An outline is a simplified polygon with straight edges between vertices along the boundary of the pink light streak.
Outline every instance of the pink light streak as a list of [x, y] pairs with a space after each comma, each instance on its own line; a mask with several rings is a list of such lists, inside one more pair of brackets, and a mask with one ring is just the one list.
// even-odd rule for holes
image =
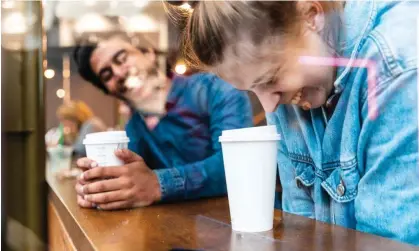
[[299, 62], [303, 64], [310, 65], [332, 66], [335, 67], [346, 67], [352, 61], [352, 67], [359, 68], [366, 68], [367, 70], [368, 97], [368, 118], [372, 120], [376, 119], [378, 115], [378, 111], [376, 97], [376, 62], [366, 59], [355, 59], [335, 57], [322, 57], [304, 56], [299, 57]]

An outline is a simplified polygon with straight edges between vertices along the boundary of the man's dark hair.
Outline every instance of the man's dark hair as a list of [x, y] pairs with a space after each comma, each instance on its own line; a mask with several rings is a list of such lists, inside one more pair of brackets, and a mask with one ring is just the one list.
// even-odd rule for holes
[[[94, 51], [97, 47], [97, 44], [85, 41], [78, 44], [73, 52], [73, 58], [77, 65], [77, 68], [79, 73], [83, 79], [91, 83], [95, 86], [101, 90], [106, 94], [109, 94], [109, 91], [99, 78], [94, 72], [91, 66], [90, 61], [92, 55]], [[130, 43], [132, 43], [129, 37], [124, 34], [119, 34], [118, 37], [119, 38]], [[139, 47], [135, 47], [140, 51], [145, 54], [150, 52], [149, 48]], [[154, 52], [157, 56], [160, 55], [166, 55], [166, 53], [158, 50], [154, 50]], [[166, 71], [166, 75], [170, 78], [172, 77], [172, 73], [169, 67]], [[155, 67], [158, 67], [158, 60], [156, 60]]]
[[77, 45], [73, 53], [73, 58], [77, 65], [77, 67], [78, 71], [82, 78], [91, 83], [95, 86], [102, 90], [105, 94], [109, 94], [108, 90], [101, 81], [99, 77], [95, 74], [91, 66], [90, 61], [93, 51], [96, 49], [97, 45], [95, 44], [89, 44], [87, 45]]

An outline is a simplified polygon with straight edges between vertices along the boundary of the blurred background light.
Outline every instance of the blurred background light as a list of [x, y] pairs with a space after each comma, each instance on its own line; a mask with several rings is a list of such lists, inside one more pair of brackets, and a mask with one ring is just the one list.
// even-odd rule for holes
[[52, 69], [47, 69], [46, 71], [45, 69], [44, 76], [48, 79], [52, 79], [55, 75], [55, 71]]
[[58, 89], [56, 92], [57, 97], [61, 99], [64, 98], [65, 94], [65, 91], [62, 89]]
[[133, 3], [135, 7], [139, 8], [143, 8], [148, 5], [148, 2], [150, 1], [146, 0], [134, 0]]
[[11, 0], [5, 0], [1, 1], [1, 7], [5, 9], [11, 9], [15, 7], [15, 1]]
[[116, 8], [118, 5], [118, 0], [111, 0], [110, 3], [110, 8]]
[[96, 5], [96, 0], [84, 0], [84, 2], [86, 5], [87, 6], [92, 6]]
[[31, 25], [32, 25], [36, 22], [36, 18], [34, 15], [26, 14], [24, 15], [22, 12], [16, 11], [6, 14], [1, 23], [2, 23], [2, 34], [22, 34], [27, 33], [29, 29]]
[[148, 16], [143, 14], [139, 14], [128, 18], [124, 18], [120, 19], [127, 32], [149, 32], [158, 31], [159, 29], [159, 24], [152, 18]]
[[190, 4], [188, 3], [183, 3], [183, 4], [179, 6], [181, 8], [187, 10], [192, 10], [192, 8]]
[[105, 17], [99, 14], [95, 13], [88, 13], [84, 15], [79, 19], [78, 19], [75, 25], [74, 30], [79, 34], [87, 32], [108, 32], [114, 30], [114, 25]]
[[186, 73], [187, 69], [186, 65], [183, 63], [178, 63], [175, 67], [175, 72], [178, 74], [182, 75]]

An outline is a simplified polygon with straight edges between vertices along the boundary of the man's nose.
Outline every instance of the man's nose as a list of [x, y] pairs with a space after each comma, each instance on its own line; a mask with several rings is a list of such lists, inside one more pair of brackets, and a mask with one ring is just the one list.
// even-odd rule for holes
[[128, 71], [125, 67], [119, 66], [112, 66], [113, 75], [117, 78], [117, 80], [125, 79], [127, 77]]

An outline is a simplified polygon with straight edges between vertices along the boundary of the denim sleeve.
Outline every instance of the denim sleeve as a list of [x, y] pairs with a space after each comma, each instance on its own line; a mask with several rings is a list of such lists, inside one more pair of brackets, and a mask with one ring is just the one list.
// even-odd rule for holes
[[212, 143], [213, 154], [204, 160], [167, 169], [154, 170], [158, 177], [161, 186], [162, 196], [162, 200], [187, 199], [224, 195], [226, 192], [226, 185], [221, 146], [217, 139], [223, 130], [246, 127], [252, 126], [252, 112], [249, 98], [247, 93], [234, 89], [218, 78], [214, 78], [211, 83], [212, 87], [207, 90], [209, 123]]
[[142, 157], [146, 163], [151, 169], [164, 168], [169, 168], [169, 161], [163, 152], [158, 145], [155, 137], [151, 134], [146, 125], [142, 117], [139, 114], [135, 113], [134, 114], [126, 126], [126, 131], [130, 141], [128, 145], [128, 149], [136, 153]]
[[419, 177], [418, 154], [418, 128], [417, 85], [417, 71], [413, 69], [402, 74], [385, 83], [377, 85], [376, 99], [378, 110], [378, 116], [375, 120], [368, 118], [368, 97], [362, 107], [363, 124], [359, 140], [359, 146], [365, 156], [358, 156], [365, 167], [364, 174], [358, 185], [358, 194], [355, 200], [355, 215], [357, 223], [357, 230], [395, 239], [414, 244], [419, 244]]

